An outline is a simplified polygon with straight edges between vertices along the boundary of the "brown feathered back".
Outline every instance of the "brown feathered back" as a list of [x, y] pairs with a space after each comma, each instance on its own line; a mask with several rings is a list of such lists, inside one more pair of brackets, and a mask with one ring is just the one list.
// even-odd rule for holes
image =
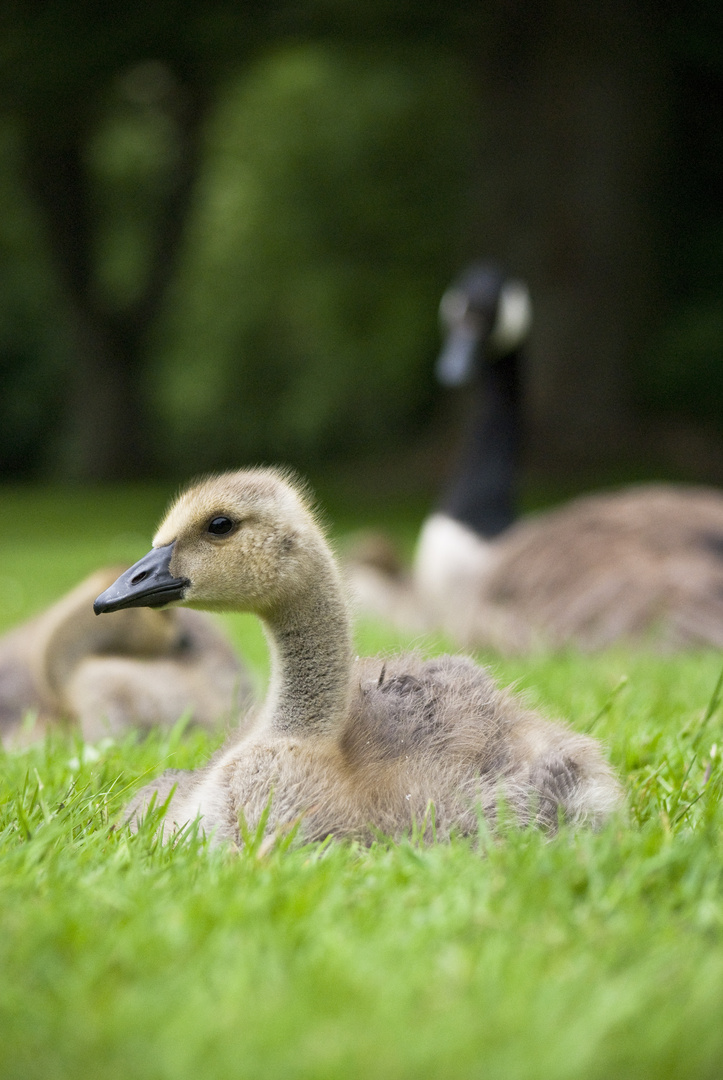
[[490, 647], [503, 652], [524, 652], [536, 648], [574, 647], [593, 651], [621, 641], [667, 650], [698, 646], [723, 647], [723, 495], [714, 489], [670, 484], [652, 484], [580, 497], [561, 507], [524, 518], [489, 542], [465, 532], [466, 556], [456, 564], [457, 551], [442, 552], [449, 587], [431, 594], [425, 587], [424, 568], [416, 567], [416, 575], [388, 574], [380, 563], [363, 556], [350, 559], [346, 569], [360, 609], [380, 616], [413, 633], [441, 628], [465, 648]]
[[[495, 542], [495, 561], [479, 588], [479, 600], [515, 617], [514, 635], [530, 644], [540, 642], [557, 647], [570, 643], [584, 649], [598, 649], [621, 639], [644, 641], [669, 649], [702, 644], [723, 645], [723, 497], [714, 490], [672, 485], [649, 485], [579, 498], [564, 507], [520, 521]], [[483, 618], [478, 619], [474, 636], [484, 638]]]

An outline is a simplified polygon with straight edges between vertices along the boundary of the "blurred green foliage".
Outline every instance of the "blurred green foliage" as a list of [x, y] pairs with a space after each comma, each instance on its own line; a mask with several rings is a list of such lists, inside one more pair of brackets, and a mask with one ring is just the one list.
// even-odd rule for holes
[[723, 430], [723, 294], [676, 305], [654, 339], [640, 366], [637, 389], [638, 399], [648, 412], [673, 413], [690, 421], [700, 420]]
[[[446, 51], [423, 45], [388, 48], [371, 59], [363, 50], [315, 43], [277, 48], [225, 81], [210, 112], [180, 262], [150, 342], [142, 379], [155, 416], [155, 441], [162, 472], [177, 474], [253, 458], [293, 460], [304, 468], [320, 460], [396, 443], [427, 416], [431, 396], [431, 362], [437, 343], [436, 312], [440, 291], [457, 264], [451, 241], [466, 207], [472, 101], [461, 65]], [[13, 271], [0, 297], [1, 456], [6, 475], [62, 474], [71, 455], [62, 421], [64, 382], [74, 362], [60, 295], [50, 270], [39, 221], [21, 183], [22, 163], [10, 129], [0, 164], [0, 198], [7, 210], [0, 220], [0, 244]], [[121, 312], [137, 302], [149, 270], [152, 234], [175, 162], [174, 134], [162, 112], [147, 104], [143, 83], [163, 75], [148, 63], [111, 85], [86, 152], [95, 227], [93, 292], [100, 309]]]
[[[440, 292], [466, 259], [480, 255], [474, 174], [479, 168], [479, 134], [495, 101], [486, 100], [475, 64], [481, 41], [509, 12], [500, 4], [481, 14], [460, 0], [443, 13], [430, 4], [400, 5], [396, 14], [370, 0], [354, 14], [334, 1], [259, 6], [165, 0], [152, 11], [133, 1], [117, 22], [92, 3], [67, 0], [27, 17], [12, 3], [0, 50], [0, 438], [0, 475], [38, 477], [82, 475], [80, 443], [68, 416], [84, 412], [84, 375], [73, 336], [75, 314], [27, 177], [29, 131], [38, 124], [45, 139], [69, 133], [80, 141], [90, 237], [88, 309], [122, 335], [140, 311], [136, 340], [142, 356], [133, 376], [146, 409], [153, 472], [169, 477], [254, 460], [288, 460], [311, 472], [325, 464], [394, 454], [426, 433], [438, 407], [430, 373], [438, 342], [436, 314]], [[664, 5], [653, 33], [670, 78], [665, 165], [649, 204], [659, 281], [657, 319], [630, 363], [630, 398], [637, 412], [674, 415], [723, 430], [723, 158], [718, 110], [711, 105], [723, 87], [720, 14], [711, 0], [689, 0], [682, 6]], [[179, 170], [190, 86], [203, 113], [190, 202], [184, 205], [180, 247], [163, 257], [163, 214]], [[143, 307], [159, 265], [166, 278], [157, 310]], [[533, 26], [535, 11], [515, 15]]]
[[366, 449], [376, 441], [393, 442], [420, 421], [430, 395], [431, 360], [437, 343], [436, 312], [440, 288], [451, 271], [449, 236], [455, 234], [465, 187], [464, 143], [471, 102], [458, 65], [443, 55], [420, 49], [370, 59], [352, 51], [306, 44], [274, 52], [226, 87], [208, 132], [204, 167], [187, 236], [176, 298], [162, 329], [154, 391], [179, 462], [187, 469], [256, 456], [302, 462]]

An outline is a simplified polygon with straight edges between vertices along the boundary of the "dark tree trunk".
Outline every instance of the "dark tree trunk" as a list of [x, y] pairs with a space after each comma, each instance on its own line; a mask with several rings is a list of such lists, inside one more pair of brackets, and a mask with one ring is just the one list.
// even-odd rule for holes
[[633, 444], [635, 434], [628, 404], [627, 369], [651, 316], [656, 287], [651, 257], [651, 183], [666, 115], [665, 83], [646, 3], [614, 0], [588, 6], [565, 0], [521, 4], [499, 1], [471, 60], [479, 77], [482, 139], [469, 256], [496, 256], [530, 283], [535, 313], [527, 390], [528, 440], [531, 459], [580, 464], [614, 458]]
[[138, 299], [124, 310], [114, 310], [98, 293], [93, 262], [94, 224], [92, 217], [93, 199], [85, 160], [89, 130], [81, 122], [73, 129], [40, 127], [28, 132], [26, 161], [29, 185], [42, 218], [49, 248], [69, 317], [69, 331], [75, 359], [64, 406], [68, 452], [65, 471], [79, 479], [117, 479], [152, 475], [158, 463], [145, 382], [145, 352], [149, 333], [160, 311], [166, 290], [173, 275], [194, 182], [198, 170], [200, 129], [204, 111], [199, 94], [192, 101], [187, 93], [174, 117], [178, 134], [178, 161], [162, 215], [152, 226], [150, 268]]

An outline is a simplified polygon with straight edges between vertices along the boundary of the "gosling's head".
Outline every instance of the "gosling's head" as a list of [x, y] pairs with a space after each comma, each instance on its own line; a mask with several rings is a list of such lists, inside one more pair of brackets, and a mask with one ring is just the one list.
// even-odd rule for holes
[[319, 547], [319, 532], [304, 494], [281, 472], [271, 469], [252, 469], [213, 477], [190, 487], [172, 505], [153, 539], [153, 550], [135, 564], [95, 601], [94, 609], [98, 614], [136, 606], [160, 607], [175, 602], [208, 610], [248, 610], [263, 615], [288, 602], [291, 594], [309, 574], [313, 574]]

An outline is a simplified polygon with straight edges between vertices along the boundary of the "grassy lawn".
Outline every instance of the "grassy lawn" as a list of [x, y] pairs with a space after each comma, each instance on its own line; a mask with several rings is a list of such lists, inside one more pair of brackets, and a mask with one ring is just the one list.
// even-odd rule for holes
[[[380, 842], [370, 849], [338, 844], [272, 850], [210, 851], [196, 838], [161, 849], [149, 828], [134, 836], [115, 826], [120, 808], [142, 777], [168, 767], [202, 763], [219, 740], [184, 730], [92, 746], [63, 735], [1, 759], [0, 778], [0, 1076], [23, 1078], [189, 1078], [489, 1078], [719, 1077], [723, 1071], [723, 713], [717, 689], [722, 657], [712, 652], [664, 658], [619, 651], [596, 657], [487, 658], [503, 683], [514, 682], [536, 707], [603, 738], [628, 790], [626, 813], [599, 834], [563, 832], [552, 842], [531, 831], [438, 846]], [[31, 613], [101, 563], [135, 559], [145, 553], [168, 492], [139, 487], [120, 491], [0, 492], [0, 630]], [[254, 620], [230, 616], [224, 623], [263, 683], [266, 655]], [[405, 642], [386, 627], [368, 622], [358, 628], [359, 651], [388, 650]], [[397, 522], [403, 543], [414, 533], [412, 519]], [[353, 524], [347, 511], [331, 509], [334, 523]], [[444, 641], [421, 642], [430, 652], [444, 648]]]

